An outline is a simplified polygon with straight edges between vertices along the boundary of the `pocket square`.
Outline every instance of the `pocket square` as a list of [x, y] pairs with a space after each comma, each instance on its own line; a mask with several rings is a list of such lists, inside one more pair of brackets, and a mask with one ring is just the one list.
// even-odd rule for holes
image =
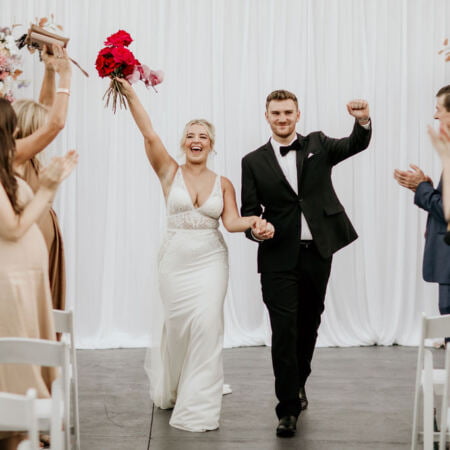
[[314, 156], [314, 153], [310, 152], [307, 156], [307, 159], [312, 158], [310, 157]]

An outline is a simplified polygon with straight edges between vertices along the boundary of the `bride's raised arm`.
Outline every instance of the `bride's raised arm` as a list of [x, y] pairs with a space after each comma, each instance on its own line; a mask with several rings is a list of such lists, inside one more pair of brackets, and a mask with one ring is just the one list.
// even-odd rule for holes
[[145, 148], [148, 159], [153, 168], [160, 180], [164, 190], [171, 183], [176, 171], [178, 168], [178, 164], [167, 151], [159, 136], [155, 131], [149, 116], [139, 99], [135, 91], [128, 81], [124, 79], [117, 78], [116, 80], [121, 84], [123, 93], [127, 99], [129, 107], [136, 124], [144, 138]]

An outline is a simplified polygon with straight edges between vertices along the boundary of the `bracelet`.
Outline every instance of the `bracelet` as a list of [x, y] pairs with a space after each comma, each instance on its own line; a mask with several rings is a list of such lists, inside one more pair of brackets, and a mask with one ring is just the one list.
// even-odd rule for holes
[[56, 93], [62, 93], [66, 94], [70, 96], [70, 89], [66, 88], [57, 88], [56, 91]]

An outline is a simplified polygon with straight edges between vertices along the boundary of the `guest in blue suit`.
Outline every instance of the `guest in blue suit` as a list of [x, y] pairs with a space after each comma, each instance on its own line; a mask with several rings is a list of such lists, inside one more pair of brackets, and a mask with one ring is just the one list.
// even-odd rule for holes
[[[425, 235], [425, 244], [423, 264], [423, 277], [425, 281], [439, 283], [439, 309], [441, 314], [450, 314], [450, 246], [443, 241], [447, 230], [447, 221], [444, 214], [442, 196], [442, 176], [437, 188], [433, 188], [433, 182], [418, 166], [411, 165], [412, 170], [407, 171], [395, 170], [394, 177], [400, 185], [415, 192], [414, 199], [415, 204], [428, 212], [427, 224]], [[450, 84], [439, 90], [436, 96], [436, 110], [434, 118], [440, 121], [441, 125], [447, 129], [450, 125]]]
[[441, 158], [443, 167], [442, 180], [443, 206], [444, 215], [448, 223], [447, 228], [447, 232], [444, 239], [448, 246], [450, 243], [450, 127], [446, 127], [442, 124], [441, 124], [439, 133], [430, 126], [428, 128], [428, 132], [434, 147]]

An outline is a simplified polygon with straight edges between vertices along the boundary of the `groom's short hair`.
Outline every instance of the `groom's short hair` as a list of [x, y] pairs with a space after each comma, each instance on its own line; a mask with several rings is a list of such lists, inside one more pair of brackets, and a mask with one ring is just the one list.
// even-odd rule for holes
[[445, 96], [443, 100], [443, 104], [445, 108], [449, 113], [450, 111], [450, 85], [448, 85], [443, 87], [437, 92], [436, 97], [438, 97]]
[[277, 101], [287, 100], [289, 99], [293, 100], [298, 110], [298, 101], [296, 95], [289, 91], [285, 90], [275, 90], [268, 95], [266, 99], [266, 111], [268, 108], [268, 106], [270, 102], [274, 100]]

